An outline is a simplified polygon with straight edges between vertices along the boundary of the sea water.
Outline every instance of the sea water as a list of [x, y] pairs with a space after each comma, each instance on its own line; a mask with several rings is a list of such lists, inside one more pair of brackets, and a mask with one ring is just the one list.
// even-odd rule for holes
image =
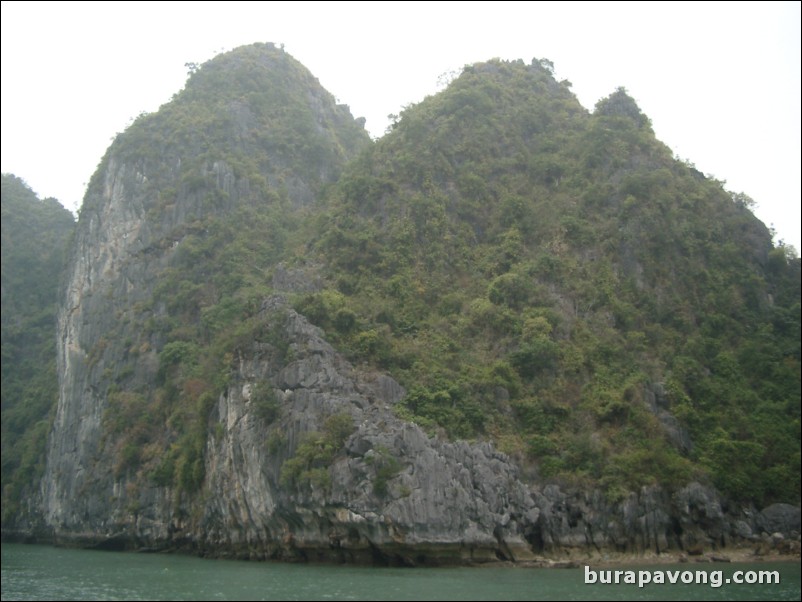
[[[214, 560], [171, 554], [147, 554], [93, 551], [18, 544], [2, 544], [2, 600], [588, 600], [800, 600], [800, 563], [694, 564], [618, 567], [612, 570], [657, 571], [722, 571], [722, 585], [690, 583], [632, 585], [622, 582], [616, 584], [588, 583], [586, 569], [539, 569], [502, 566], [466, 568], [386, 568]], [[736, 571], [777, 571], [780, 584], [725, 584]]]

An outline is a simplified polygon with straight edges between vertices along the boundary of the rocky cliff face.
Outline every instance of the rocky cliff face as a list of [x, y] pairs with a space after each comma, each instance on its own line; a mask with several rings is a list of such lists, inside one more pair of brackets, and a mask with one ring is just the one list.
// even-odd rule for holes
[[[232, 380], [213, 408], [206, 443], [203, 494], [193, 499], [159, 486], [132, 487], [96, 478], [95, 485], [109, 487], [114, 496], [111, 503], [95, 506], [70, 503], [50, 507], [72, 511], [49, 516], [58, 541], [117, 548], [179, 549], [207, 555], [255, 559], [305, 560], [403, 565], [478, 563], [500, 560], [527, 561], [542, 558], [583, 557], [597, 552], [658, 553], [683, 550], [716, 550], [738, 542], [758, 540], [755, 534], [766, 528], [793, 536], [799, 532], [799, 508], [780, 504], [763, 513], [726, 515], [715, 491], [694, 483], [670, 496], [658, 488], [645, 488], [619, 503], [609, 503], [600, 492], [565, 492], [555, 485], [526, 485], [511, 460], [486, 443], [447, 442], [426, 434], [417, 425], [399, 420], [390, 409], [406, 393], [390, 376], [357, 371], [326, 342], [323, 332], [289, 307], [281, 296], [266, 298], [260, 310], [265, 335], [240, 352], [231, 365]], [[345, 424], [341, 448], [334, 450], [318, 473], [286, 478], [286, 463], [311, 444], [322, 452], [327, 425], [334, 418]], [[259, 406], [266, 394], [277, 403], [269, 419]], [[301, 469], [315, 468], [314, 456], [307, 456]], [[83, 500], [93, 500], [84, 492], [75, 492]], [[55, 524], [53, 516], [72, 521]]]
[[[391, 562], [411, 562], [424, 558], [432, 562], [530, 557], [522, 528], [538, 517], [532, 499], [509, 460], [486, 444], [449, 443], [428, 437], [418, 426], [396, 419], [390, 407], [405, 394], [399, 385], [387, 375], [360, 373], [339, 356], [323, 338], [323, 332], [287, 306], [279, 296], [266, 300], [263, 310], [267, 324], [281, 332], [288, 350], [281, 355], [274, 344], [258, 341], [236, 360], [235, 378], [216, 406], [216, 417], [223, 426], [221, 437], [207, 442], [209, 500], [192, 536], [199, 547], [213, 554], [219, 549], [260, 557], [329, 559], [368, 562], [379, 559]], [[310, 443], [310, 433], [325, 432], [332, 418], [345, 421], [344, 442], [322, 474], [298, 474], [294, 480], [286, 478], [287, 461]], [[267, 387], [278, 402], [278, 417], [270, 424], [258, 416], [256, 391]], [[325, 445], [312, 435], [315, 446]]]
[[147, 272], [158, 268], [160, 257], [154, 261], [134, 262], [130, 260], [148, 246], [150, 229], [142, 218], [144, 211], [142, 194], [130, 193], [139, 189], [146, 176], [112, 158], [103, 176], [101, 193], [106, 201], [96, 210], [82, 215], [66, 290], [58, 316], [58, 338], [59, 404], [51, 438], [46, 475], [42, 482], [47, 523], [67, 526], [79, 523], [81, 516], [101, 510], [106, 502], [100, 497], [85, 494], [104, 478], [93, 471], [102, 452], [102, 421], [108, 386], [102, 377], [102, 371], [122, 360], [122, 350], [103, 336], [114, 328], [116, 305], [139, 301], [148, 294], [148, 286], [133, 286], [134, 282], [147, 282]]
[[[538, 509], [510, 461], [487, 444], [448, 443], [429, 437], [419, 427], [395, 418], [390, 406], [404, 395], [403, 389], [387, 375], [359, 373], [333, 350], [316, 327], [287, 306], [282, 297], [270, 297], [260, 309], [266, 340], [257, 339], [233, 360], [231, 382], [212, 410], [205, 448], [206, 479], [199, 499], [186, 499], [168, 488], [135, 486], [113, 477], [95, 450], [102, 448], [103, 398], [85, 390], [77, 402], [60, 404], [45, 490], [46, 517], [59, 539], [110, 546], [180, 547], [210, 554], [263, 558], [310, 559], [397, 563], [486, 561], [501, 558], [522, 560], [532, 556], [524, 531], [538, 520]], [[281, 470], [303, 445], [325, 446], [314, 438], [334, 416], [345, 423], [344, 440], [316, 478], [299, 474], [295, 480], [285, 478]], [[256, 390], [276, 400], [275, 416], [269, 422], [259, 410]], [[74, 358], [62, 358], [62, 368], [68, 375], [74, 368]], [[93, 466], [82, 469], [89, 458]]]
[[[309, 208], [346, 161], [369, 142], [360, 125], [296, 63], [274, 48], [261, 44], [214, 60], [191, 78], [185, 91], [155, 115], [144, 118], [113, 144], [91, 182], [81, 215], [58, 320], [60, 392], [41, 493], [44, 525], [57, 541], [104, 547], [190, 550], [212, 556], [398, 564], [430, 564], [518, 560], [601, 551], [656, 551], [719, 547], [779, 524], [793, 533], [793, 507], [764, 515], [731, 508], [725, 511], [715, 491], [694, 483], [672, 494], [651, 486], [612, 502], [598, 490], [578, 491], [523, 478], [515, 462], [486, 442], [450, 441], [401, 418], [393, 409], [406, 392], [390, 375], [349, 363], [330, 343], [325, 333], [293, 308], [287, 298], [320, 289], [319, 265], [280, 265], [282, 247], [307, 244], [302, 238], [283, 241], [278, 227]], [[681, 445], [688, 436], [666, 416]], [[661, 412], [659, 391], [654, 392], [654, 413]], [[264, 240], [273, 244], [273, 255], [264, 256]], [[273, 222], [257, 221], [268, 212]]]
[[[163, 329], [146, 327], [175, 317], [163, 300], [177, 294], [163, 278], [193, 237], [196, 241], [237, 210], [290, 212], [309, 203], [324, 185], [334, 180], [342, 164], [368, 141], [367, 133], [299, 64], [270, 45], [254, 45], [215, 59], [190, 79], [185, 90], [156, 114], [143, 117], [112, 145], [91, 181], [83, 204], [58, 317], [58, 344], [59, 400], [42, 487], [45, 522], [60, 531], [91, 533], [114, 521], [132, 501], [124, 489], [137, 479], [120, 479], [120, 452], [109, 433], [109, 398], [151, 400], [160, 365], [159, 355], [171, 336]], [[282, 151], [297, 130], [275, 130], [264, 140], [263, 129], [277, 119], [276, 114], [304, 131], [308, 154], [300, 155]], [[278, 96], [268, 94], [275, 79], [282, 82]], [[218, 81], [222, 72], [240, 84]], [[154, 299], [155, 288], [162, 285], [162, 297]], [[260, 95], [259, 83], [269, 91]]]
[[[126, 470], [124, 452], [114, 438], [113, 412], [124, 411], [112, 399], [150, 405], [167, 341], [159, 331], [141, 335], [144, 322], [169, 317], [170, 309], [153, 302], [154, 293], [182, 247], [188, 224], [234, 211], [238, 206], [265, 202], [252, 178], [239, 176], [225, 158], [202, 160], [166, 145], [158, 159], [130, 146], [130, 132], [113, 145], [91, 184], [84, 204], [58, 321], [60, 396], [42, 488], [44, 520], [58, 540], [117, 546], [175, 547], [242, 556], [401, 562], [481, 560], [530, 556], [523, 529], [537, 519], [537, 510], [515, 467], [488, 444], [449, 443], [428, 437], [418, 426], [397, 420], [390, 408], [405, 392], [390, 376], [357, 372], [324, 340], [323, 333], [275, 296], [266, 299], [256, 318], [260, 332], [230, 355], [225, 388], [203, 418], [201, 490], [192, 492], [141, 471]], [[322, 169], [293, 166], [293, 159], [272, 153], [263, 163], [278, 164], [290, 208], [308, 205], [311, 192], [338, 171], [336, 161]], [[338, 115], [322, 93], [306, 94], [317, 133], [326, 143]], [[315, 289], [314, 279], [297, 270], [275, 269], [273, 287], [293, 291]], [[147, 438], [132, 440], [139, 446], [155, 445], [170, 435], [168, 426]], [[332, 417], [340, 422], [336, 448], [324, 435]], [[187, 184], [187, 163], [200, 170], [201, 183]], [[255, 108], [236, 106], [237, 122], [247, 122]], [[340, 135], [334, 157], [347, 145]], [[164, 188], [176, 190], [174, 198], [164, 199]]]

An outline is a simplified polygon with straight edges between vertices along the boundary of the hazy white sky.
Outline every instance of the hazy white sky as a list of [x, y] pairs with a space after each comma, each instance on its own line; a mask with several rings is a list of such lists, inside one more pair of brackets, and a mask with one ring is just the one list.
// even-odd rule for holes
[[373, 136], [381, 135], [387, 124], [386, 116], [437, 91], [439, 76], [473, 62], [490, 59], [547, 58], [554, 62], [558, 79], [569, 79], [578, 98], [588, 109], [618, 86], [625, 86], [651, 120], [660, 139], [703, 172], [727, 181], [727, 189], [748, 194], [759, 204], [755, 213], [783, 239], [800, 250], [800, 70], [800, 2], [287, 2], [2, 2], [2, 171], [23, 177], [40, 196], [54, 196], [71, 209], [79, 207], [85, 186], [113, 136], [142, 111], [154, 111], [184, 86], [187, 62], [203, 62], [219, 52], [259, 41], [280, 42], [358, 117], [363, 115]]

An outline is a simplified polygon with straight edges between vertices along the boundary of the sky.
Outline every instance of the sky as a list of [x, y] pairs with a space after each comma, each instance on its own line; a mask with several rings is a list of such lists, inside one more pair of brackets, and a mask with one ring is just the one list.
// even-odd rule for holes
[[53, 196], [74, 212], [80, 206], [85, 187], [111, 140], [140, 113], [155, 111], [185, 85], [188, 62], [202, 63], [220, 52], [255, 42], [275, 42], [306, 66], [339, 101], [349, 105], [355, 117], [365, 117], [371, 136], [380, 137], [388, 125], [388, 117], [442, 89], [444, 77], [468, 64], [489, 59], [550, 59], [558, 79], [569, 79], [580, 102], [588, 109], [623, 85], [652, 122], [656, 135], [682, 159], [756, 200], [755, 214], [776, 232], [776, 238], [801, 250], [800, 128], [800, 22], [800, 2], [433, 2], [35, 2], [3, 1], [0, 22], [2, 93], [2, 171], [22, 177], [40, 197]]

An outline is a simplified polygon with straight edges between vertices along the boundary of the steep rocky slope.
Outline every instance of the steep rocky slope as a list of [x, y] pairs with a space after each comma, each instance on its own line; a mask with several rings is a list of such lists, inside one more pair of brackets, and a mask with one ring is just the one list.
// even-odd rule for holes
[[[359, 122], [286, 52], [260, 43], [221, 55], [191, 74], [185, 89], [153, 115], [144, 115], [114, 141], [89, 184], [74, 241], [58, 318], [59, 398], [41, 490], [41, 524], [17, 523], [16, 529], [64, 542], [113, 548], [183, 549], [216, 556], [414, 564], [524, 560], [542, 554], [713, 548], [749, 539], [775, 524], [788, 535], [799, 530], [799, 508], [785, 503], [758, 513], [756, 505], [798, 501], [788, 495], [794, 445], [799, 356], [784, 329], [798, 328], [798, 260], [772, 247], [770, 234], [719, 185], [670, 156], [630, 97], [619, 90], [589, 114], [543, 64], [491, 62], [470, 67], [443, 93], [407, 110], [388, 136], [372, 145]], [[763, 430], [718, 415], [723, 407], [746, 412], [759, 407]], [[773, 470], [753, 491], [739, 490], [743, 477]], [[748, 353], [765, 352], [759, 371], [746, 371]], [[727, 466], [747, 454], [747, 468]]]
[[[191, 76], [185, 89], [157, 113], [143, 116], [112, 144], [88, 187], [72, 254], [58, 323], [60, 399], [52, 436], [46, 477], [42, 482], [47, 523], [70, 529], [91, 529], [107, 522], [109, 516], [137, 503], [130, 490], [150, 476], [141, 472], [180, 442], [181, 447], [192, 430], [206, 429], [206, 419], [195, 415], [196, 390], [192, 400], [165, 392], [164, 373], [192, 335], [179, 332], [183, 315], [174, 305], [183, 293], [197, 312], [237, 295], [247, 275], [260, 272], [276, 257], [265, 249], [281, 246], [269, 216], [286, 216], [307, 206], [324, 185], [333, 180], [342, 164], [369, 140], [360, 126], [295, 60], [270, 45], [254, 45], [215, 59]], [[202, 266], [191, 245], [209, 243], [208, 255], [228, 252], [236, 266]], [[179, 455], [189, 471], [198, 470], [196, 449], [187, 443]], [[231, 246], [235, 237], [256, 249], [236, 249]]]
[[[314, 326], [247, 278], [273, 271], [275, 288], [314, 289], [316, 284], [302, 271], [273, 266], [283, 251], [258, 247], [252, 256], [232, 254], [228, 270], [196, 264], [256, 236], [277, 238], [259, 218], [267, 213], [280, 222], [304, 210], [350, 155], [368, 140], [354, 121], [287, 55], [267, 45], [237, 50], [212, 62], [190, 78], [186, 89], [154, 116], [144, 116], [112, 145], [92, 181], [83, 208], [59, 323], [60, 398], [43, 485], [45, 522], [59, 540], [113, 546], [180, 547], [212, 553], [280, 557], [327, 557], [340, 547], [361, 562], [374, 558], [495, 558], [495, 550], [527, 554], [521, 527], [509, 515], [531, 512], [532, 502], [513, 465], [487, 445], [440, 442], [394, 417], [388, 406], [404, 395], [400, 386], [387, 376], [356, 372], [331, 349]], [[264, 79], [249, 98], [249, 84], [261, 75]], [[216, 349], [214, 353], [197, 349], [200, 342]], [[204, 332], [190, 332], [196, 319]], [[186, 110], [188, 123], [175, 123]], [[230, 100], [246, 92], [247, 102]], [[266, 101], [273, 85], [282, 88]], [[194, 268], [210, 280], [198, 281]], [[208, 83], [224, 72], [225, 81]], [[287, 112], [298, 123], [286, 124]]]

